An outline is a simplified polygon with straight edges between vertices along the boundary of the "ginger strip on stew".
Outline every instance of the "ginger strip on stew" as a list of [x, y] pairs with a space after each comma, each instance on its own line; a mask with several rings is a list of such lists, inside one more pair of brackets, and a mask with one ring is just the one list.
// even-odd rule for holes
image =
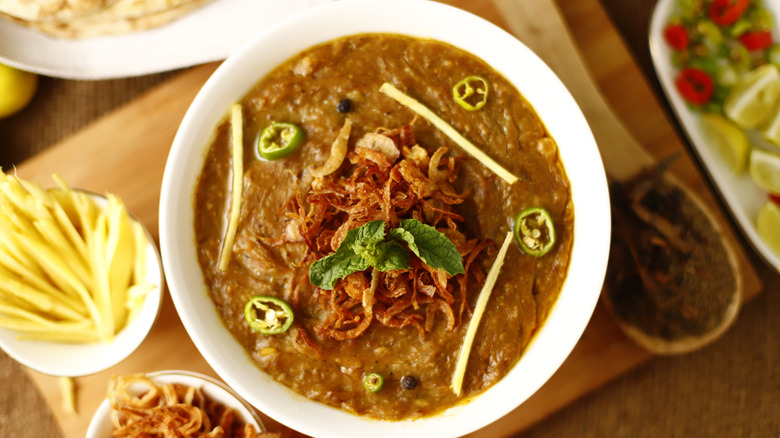
[[381, 92], [394, 99], [411, 109], [434, 125], [442, 131], [466, 151], [477, 159], [497, 175], [509, 184], [513, 184], [519, 179], [499, 164], [468, 140], [451, 126], [428, 108], [418, 101], [399, 90], [391, 84], [384, 82], [380, 88]]
[[231, 256], [239, 221], [242, 198], [243, 158], [243, 110], [240, 102], [231, 106], [232, 150], [232, 177], [230, 207], [228, 224], [224, 239], [219, 261], [219, 269], [225, 272]]

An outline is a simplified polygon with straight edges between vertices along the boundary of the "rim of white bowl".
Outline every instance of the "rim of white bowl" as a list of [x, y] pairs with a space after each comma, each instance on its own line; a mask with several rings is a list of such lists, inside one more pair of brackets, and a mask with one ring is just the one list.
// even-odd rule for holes
[[[160, 209], [161, 247], [171, 295], [185, 328], [205, 359], [226, 382], [262, 412], [295, 430], [320, 437], [371, 436], [459, 436], [486, 426], [516, 408], [548, 380], [573, 349], [589, 321], [601, 291], [609, 252], [610, 209], [605, 172], [595, 140], [583, 115], [570, 93], [544, 62], [516, 38], [483, 19], [454, 7], [423, 0], [344, 0], [315, 7], [280, 22], [256, 36], [225, 61], [206, 82], [185, 115], [170, 152], [163, 179]], [[217, 123], [224, 117], [230, 104], [238, 100], [271, 69], [306, 48], [343, 36], [362, 33], [392, 33], [441, 40], [480, 57], [513, 83], [534, 108], [558, 144], [565, 169], [572, 184], [572, 198], [575, 208], [574, 243], [567, 281], [547, 319], [525, 351], [523, 357], [502, 380], [478, 396], [440, 414], [415, 420], [391, 422], [361, 417], [304, 398], [260, 371], [227, 329], [213, 330], [223, 325], [213, 305], [209, 309], [199, 308], [189, 294], [197, 293], [210, 302], [203, 281], [195, 272], [200, 272], [194, 248], [192, 201], [194, 186], [204, 160], [205, 149]], [[377, 18], [364, 20], [355, 18], [373, 16]]]

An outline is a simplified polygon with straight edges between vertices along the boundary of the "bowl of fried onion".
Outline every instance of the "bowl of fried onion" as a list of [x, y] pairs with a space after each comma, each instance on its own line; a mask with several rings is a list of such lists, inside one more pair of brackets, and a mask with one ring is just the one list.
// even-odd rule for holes
[[102, 402], [95, 414], [86, 433], [87, 438], [113, 438], [144, 436], [179, 436], [184, 437], [217, 436], [228, 436], [244, 438], [278, 438], [278, 434], [268, 433], [257, 413], [235, 392], [218, 380], [202, 374], [187, 371], [169, 370], [145, 374], [141, 373], [113, 376], [109, 383], [107, 399]]

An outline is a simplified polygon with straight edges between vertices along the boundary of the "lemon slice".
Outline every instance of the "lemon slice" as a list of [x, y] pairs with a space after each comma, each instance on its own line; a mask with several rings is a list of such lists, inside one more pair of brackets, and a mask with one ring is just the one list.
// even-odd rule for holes
[[780, 155], [758, 148], [754, 148], [750, 155], [749, 173], [754, 182], [762, 189], [769, 193], [780, 194]]
[[774, 64], [765, 64], [747, 73], [734, 87], [724, 102], [724, 113], [741, 127], [745, 129], [756, 129], [771, 115], [780, 96], [780, 72]]
[[733, 122], [720, 115], [708, 113], [701, 116], [701, 122], [703, 130], [709, 142], [715, 149], [722, 158], [729, 169], [736, 174], [744, 172], [750, 151], [750, 144], [747, 136], [744, 131]]
[[764, 124], [761, 129], [761, 134], [764, 139], [770, 143], [780, 147], [780, 104], [776, 105], [772, 114]]
[[756, 225], [757, 227], [757, 232], [763, 241], [776, 253], [780, 254], [780, 205], [770, 200], [765, 203], [758, 213]]

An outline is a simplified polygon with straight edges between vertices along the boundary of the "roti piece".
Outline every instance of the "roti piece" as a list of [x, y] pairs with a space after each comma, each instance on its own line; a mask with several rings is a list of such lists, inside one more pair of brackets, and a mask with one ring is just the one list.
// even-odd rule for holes
[[83, 15], [94, 13], [107, 8], [118, 0], [0, 0], [0, 12], [8, 16], [27, 21], [54, 20], [70, 20]]
[[31, 21], [10, 17], [14, 21], [24, 26], [33, 28], [56, 37], [76, 39], [122, 34], [150, 29], [163, 25], [175, 20], [205, 4], [208, 0], [119, 0], [102, 9], [90, 14], [85, 14], [68, 20], [54, 19], [46, 19]]

